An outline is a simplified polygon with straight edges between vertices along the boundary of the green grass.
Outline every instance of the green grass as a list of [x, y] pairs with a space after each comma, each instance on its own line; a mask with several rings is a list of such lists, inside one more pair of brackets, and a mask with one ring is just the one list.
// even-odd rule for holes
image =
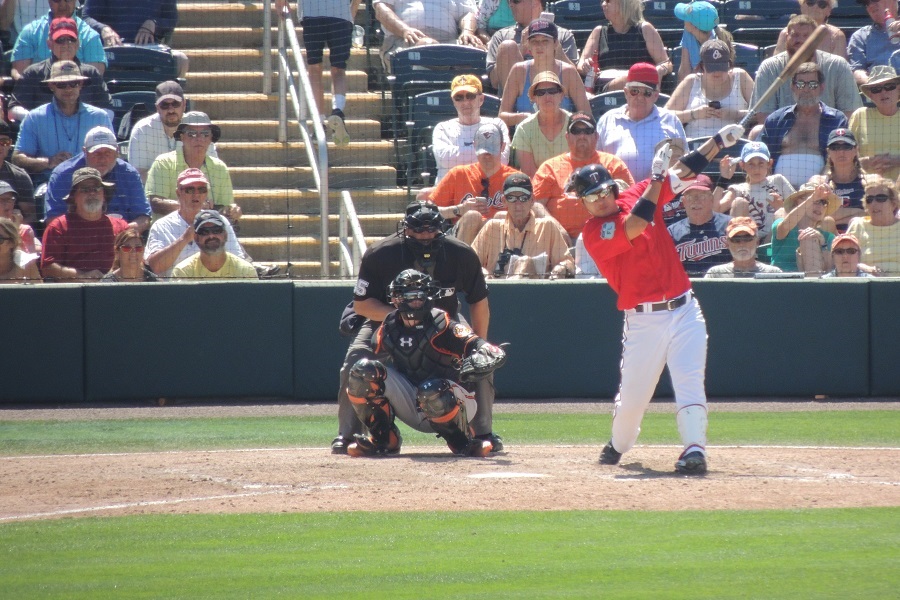
[[[272, 418], [209, 418], [66, 421], [0, 421], [0, 452], [6, 455], [171, 450], [326, 446], [335, 434], [336, 421], [334, 417]], [[814, 411], [771, 413], [713, 413], [710, 418], [709, 438], [712, 445], [743, 444], [788, 444], [854, 446], [896, 446], [900, 429], [900, 411]], [[608, 440], [611, 416], [604, 414], [501, 414], [495, 417], [495, 430], [510, 444], [522, 443], [603, 444]], [[650, 413], [644, 419], [640, 443], [678, 443], [675, 419], [671, 414]], [[432, 436], [416, 432], [400, 424], [406, 445], [442, 444]]]
[[0, 527], [0, 595], [4, 598], [329, 598], [352, 597], [391, 598], [573, 598], [678, 599], [783, 598], [798, 599], [897, 598], [898, 508], [853, 510], [670, 512], [583, 512], [352, 513], [336, 514], [153, 516], [6, 524]]

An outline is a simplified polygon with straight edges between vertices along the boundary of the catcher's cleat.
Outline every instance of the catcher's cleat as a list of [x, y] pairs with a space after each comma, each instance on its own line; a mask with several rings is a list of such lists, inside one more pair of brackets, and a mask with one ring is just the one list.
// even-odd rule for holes
[[354, 441], [347, 446], [347, 454], [353, 457], [357, 457], [399, 454], [402, 443], [402, 438], [399, 431], [396, 426], [392, 426], [388, 434], [388, 440], [386, 442], [378, 442], [371, 437], [358, 434], [354, 435]]
[[680, 458], [675, 464], [675, 469], [678, 473], [690, 475], [704, 475], [707, 471], [707, 463], [706, 458], [702, 452], [698, 451], [693, 451]]
[[600, 454], [599, 463], [605, 465], [614, 465], [618, 464], [621, 458], [622, 454], [615, 450], [611, 441], [607, 444], [606, 444]]
[[351, 440], [344, 436], [340, 435], [335, 437], [331, 443], [331, 454], [347, 454], [347, 449], [351, 442]]
[[457, 448], [448, 443], [448, 446], [454, 454], [459, 456], [480, 457], [486, 457], [492, 452], [492, 446], [491, 441], [473, 438], [464, 446]]
[[474, 436], [476, 440], [482, 440], [489, 441], [492, 446], [491, 453], [503, 451], [504, 445], [501, 437], [492, 432], [491, 433]]

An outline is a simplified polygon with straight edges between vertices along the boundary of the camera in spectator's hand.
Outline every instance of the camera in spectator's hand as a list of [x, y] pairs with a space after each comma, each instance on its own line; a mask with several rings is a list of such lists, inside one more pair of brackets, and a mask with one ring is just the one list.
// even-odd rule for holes
[[505, 248], [500, 254], [493, 272], [493, 276], [497, 278], [505, 276], [510, 260], [511, 256], [522, 256], [522, 252], [521, 249], [511, 249]]
[[714, 109], [720, 109], [722, 108], [721, 103], [720, 101], [708, 101], [708, 106]]

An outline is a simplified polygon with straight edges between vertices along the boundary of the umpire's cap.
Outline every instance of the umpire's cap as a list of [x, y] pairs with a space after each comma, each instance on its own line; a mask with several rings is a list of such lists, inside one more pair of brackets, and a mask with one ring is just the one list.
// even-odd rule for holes
[[616, 196], [618, 195], [618, 185], [604, 166], [597, 164], [590, 164], [582, 167], [573, 172], [569, 180], [566, 185], [565, 191], [573, 193], [580, 198], [592, 194], [598, 193], [605, 189], [611, 189]]

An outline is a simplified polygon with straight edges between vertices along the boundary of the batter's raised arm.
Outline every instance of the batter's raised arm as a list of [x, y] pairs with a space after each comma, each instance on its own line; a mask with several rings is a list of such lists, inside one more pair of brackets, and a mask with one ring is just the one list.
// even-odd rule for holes
[[705, 142], [697, 150], [686, 153], [670, 171], [680, 179], [692, 178], [701, 172], [716, 155], [723, 149], [735, 145], [746, 130], [739, 124], [730, 124], [720, 129], [718, 133]]

